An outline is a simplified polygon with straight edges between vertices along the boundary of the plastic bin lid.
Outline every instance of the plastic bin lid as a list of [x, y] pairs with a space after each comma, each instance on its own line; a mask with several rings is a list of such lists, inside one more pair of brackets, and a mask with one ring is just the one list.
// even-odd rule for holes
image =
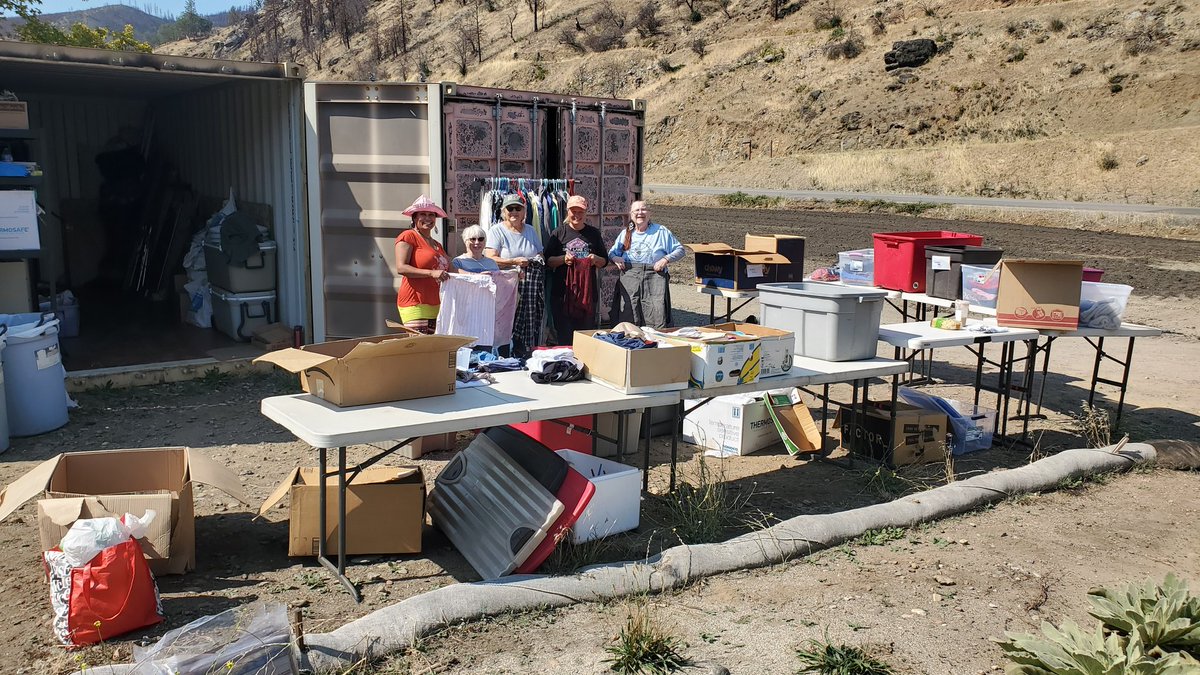
[[762, 292], [776, 292], [791, 295], [837, 299], [854, 298], [860, 300], [868, 300], [883, 299], [888, 296], [888, 291], [880, 289], [872, 289], [861, 287], [852, 287], [820, 282], [790, 282], [788, 283], [772, 283], [760, 284], [756, 287], [760, 292], [760, 299]]
[[243, 302], [274, 301], [276, 296], [275, 291], [265, 291], [240, 293], [233, 293], [215, 286], [210, 286], [212, 296], [224, 301]]
[[[204, 245], [210, 247], [220, 250], [221, 248], [219, 236], [219, 231], [215, 236], [210, 233], [207, 237]], [[258, 242], [259, 251], [277, 250], [277, 243], [273, 240], [265, 240]]]

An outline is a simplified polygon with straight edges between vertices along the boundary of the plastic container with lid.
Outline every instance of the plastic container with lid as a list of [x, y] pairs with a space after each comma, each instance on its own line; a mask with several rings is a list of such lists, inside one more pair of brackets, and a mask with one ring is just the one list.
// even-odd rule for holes
[[1128, 285], [1084, 281], [1082, 284], [1080, 296], [1080, 306], [1079, 327], [1084, 328], [1115, 329], [1120, 327], [1133, 287]]
[[796, 342], [795, 355], [830, 361], [850, 361], [871, 358], [876, 355], [881, 311], [887, 295], [886, 291], [852, 287], [816, 282], [759, 284], [758, 291], [763, 314], [762, 324], [769, 327], [792, 331]]
[[256, 329], [271, 323], [275, 320], [276, 295], [274, 291], [246, 293], [234, 293], [212, 285], [211, 293], [213, 317], [212, 322], [216, 329], [234, 339], [241, 341], [249, 341]]
[[1083, 267], [1083, 273], [1082, 280], [1088, 282], [1101, 282], [1105, 270], [1089, 267]]
[[981, 246], [983, 241], [982, 236], [950, 231], [930, 231], [873, 233], [875, 257], [875, 285], [882, 288], [919, 293], [925, 292], [925, 246]]
[[971, 305], [995, 309], [997, 302], [997, 296], [1000, 278], [1000, 270], [998, 266], [977, 266], [965, 264], [961, 266], [962, 299], [968, 301]]
[[845, 284], [859, 286], [874, 286], [874, 278], [875, 256], [874, 249], [861, 249], [849, 251], [839, 252], [839, 273], [841, 281]]
[[962, 299], [962, 278], [961, 265], [991, 266], [999, 262], [1003, 255], [1003, 249], [979, 246], [925, 246], [926, 266], [926, 294], [932, 297], [953, 300]]

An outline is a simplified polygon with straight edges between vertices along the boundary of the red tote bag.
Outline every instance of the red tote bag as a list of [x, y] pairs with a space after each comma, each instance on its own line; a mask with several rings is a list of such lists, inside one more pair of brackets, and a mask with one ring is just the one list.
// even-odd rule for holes
[[87, 646], [163, 621], [163, 615], [156, 583], [137, 541], [130, 539], [122, 543], [104, 549], [82, 568], [71, 568], [58, 550], [45, 552], [45, 561], [51, 585], [51, 598], [55, 613], [54, 628], [60, 642], [70, 646]]

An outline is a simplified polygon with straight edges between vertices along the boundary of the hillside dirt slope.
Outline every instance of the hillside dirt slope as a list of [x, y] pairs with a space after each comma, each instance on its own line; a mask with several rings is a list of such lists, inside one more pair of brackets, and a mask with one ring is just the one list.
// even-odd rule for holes
[[[1051, 1], [832, 0], [780, 2], [776, 21], [766, 0], [692, 0], [676, 5], [635, 0], [541, 1], [540, 30], [534, 33], [528, 5], [517, 0], [465, 0], [432, 4], [384, 0], [372, 4], [346, 41], [332, 33], [322, 40], [304, 38], [296, 12], [305, 2], [269, 3], [252, 20], [219, 31], [209, 38], [163, 46], [162, 52], [303, 62], [313, 78], [415, 81], [419, 77], [484, 85], [648, 100], [646, 172], [647, 182], [759, 187], [842, 189], [1200, 205], [1194, 162], [1200, 145], [1200, 6], [1175, 0]], [[898, 40], [933, 39], [938, 53], [922, 65], [885, 72], [884, 56]], [[481, 58], [458, 59], [464, 28], [481, 42]], [[408, 52], [397, 49], [401, 12], [408, 35]]]

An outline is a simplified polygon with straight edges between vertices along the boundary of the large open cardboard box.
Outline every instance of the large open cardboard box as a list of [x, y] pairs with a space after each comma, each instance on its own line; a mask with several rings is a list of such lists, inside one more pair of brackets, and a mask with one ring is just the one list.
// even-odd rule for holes
[[585, 366], [585, 378], [596, 381], [628, 394], [678, 390], [687, 388], [691, 362], [691, 353], [689, 347], [670, 344], [662, 340], [656, 348], [630, 350], [593, 338], [597, 330], [575, 331], [573, 343], [574, 354]]
[[41, 463], [0, 492], [0, 521], [6, 518], [28, 501], [45, 494], [37, 503], [37, 521], [42, 550], [56, 547], [75, 520], [83, 518], [120, 517], [127, 512], [140, 517], [152, 508], [157, 514], [140, 543], [155, 575], [181, 574], [196, 568], [196, 554], [193, 497], [193, 482], [200, 482], [216, 488], [249, 505], [237, 476], [202, 452], [179, 447], [65, 453]]
[[761, 361], [759, 379], [784, 375], [790, 371], [793, 365], [795, 346], [795, 334], [791, 331], [754, 324], [734, 323], [723, 323], [704, 327], [706, 329], [729, 332], [740, 332], [758, 338], [761, 346]]
[[774, 428], [791, 456], [823, 451], [823, 440], [813, 418], [798, 389], [794, 388], [786, 394], [768, 393], [765, 399], [765, 406], [774, 424]]
[[1047, 330], [1074, 330], [1078, 325], [1083, 264], [1079, 261], [1001, 260], [996, 310], [997, 324], [1001, 326]]
[[709, 341], [694, 340], [683, 338], [670, 338], [664, 341], [688, 347], [691, 353], [691, 363], [689, 381], [689, 387], [706, 389], [758, 382], [760, 376], [762, 356], [761, 344], [757, 336], [748, 336]]
[[889, 410], [886, 403], [874, 404], [868, 407], [865, 417], [859, 412], [857, 423], [852, 429], [850, 410], [843, 408], [839, 409], [835, 424], [842, 432], [842, 445], [849, 448], [851, 452], [870, 457], [891, 467], [944, 461], [948, 446], [948, 421], [946, 415], [920, 409], [898, 401], [894, 427], [891, 423]]
[[454, 393], [456, 384], [455, 364], [457, 349], [474, 341], [473, 337], [446, 335], [418, 335], [399, 333], [394, 334], [328, 342], [275, 351], [256, 358], [255, 362], [267, 362], [300, 374], [303, 390], [338, 406], [355, 406]]
[[[365, 469], [351, 480], [346, 489], [346, 543], [347, 553], [352, 555], [417, 553], [421, 551], [423, 526], [425, 519], [425, 483], [420, 467], [394, 467], [376, 466]], [[260, 506], [259, 515], [265, 515], [286, 497], [290, 497], [288, 556], [314, 556], [318, 555], [320, 479], [319, 468], [295, 468]], [[336, 480], [330, 479], [326, 487], [326, 553], [337, 554], [338, 502]]]
[[744, 248], [738, 249], [723, 243], [702, 243], [684, 245], [694, 253], [695, 263], [695, 283], [702, 286], [739, 290], [751, 290], [761, 283], [799, 281], [803, 279], [803, 262], [805, 239], [799, 236], [774, 234], [756, 235], [746, 233]]

